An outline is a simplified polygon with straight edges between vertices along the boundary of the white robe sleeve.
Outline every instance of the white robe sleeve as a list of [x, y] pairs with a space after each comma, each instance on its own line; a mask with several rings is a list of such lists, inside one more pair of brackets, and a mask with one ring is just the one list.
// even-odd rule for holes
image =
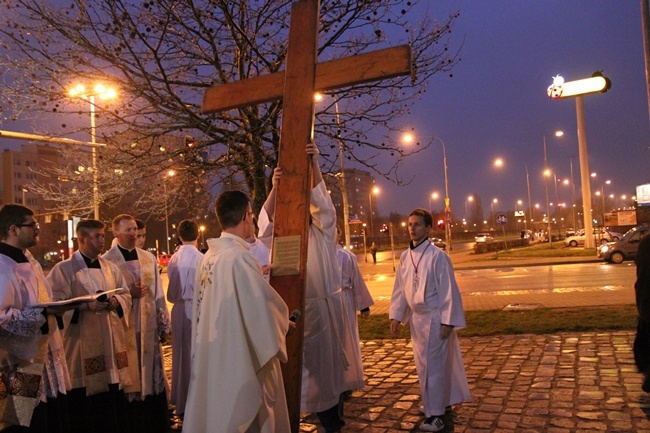
[[350, 264], [352, 276], [352, 285], [357, 307], [360, 311], [370, 307], [374, 302], [360, 271], [355, 254], [349, 254], [350, 258]]
[[259, 214], [258, 224], [259, 232], [257, 237], [270, 250], [272, 248], [274, 224], [270, 219], [268, 214], [264, 208], [262, 208]]
[[403, 290], [403, 268], [401, 264], [403, 263], [402, 257], [398, 266], [395, 279], [394, 286], [391, 298], [389, 313], [389, 319], [395, 319], [402, 323], [406, 323], [410, 320], [411, 312], [410, 308], [408, 305], [405, 294]]
[[457, 329], [461, 329], [466, 326], [465, 317], [459, 288], [455, 279], [452, 262], [446, 253], [439, 253], [435, 260], [435, 266], [438, 286], [439, 308], [442, 324], [450, 325]]

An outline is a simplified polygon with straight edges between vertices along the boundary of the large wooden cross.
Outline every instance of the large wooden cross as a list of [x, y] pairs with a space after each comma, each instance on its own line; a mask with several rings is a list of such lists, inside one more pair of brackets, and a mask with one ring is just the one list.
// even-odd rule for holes
[[[273, 268], [270, 283], [286, 302], [290, 310], [297, 309], [304, 312], [304, 302], [311, 181], [310, 162], [305, 151], [306, 144], [313, 136], [314, 106], [314, 93], [372, 81], [411, 74], [411, 62], [409, 45], [405, 45], [317, 64], [317, 50], [320, 0], [298, 0], [292, 5], [289, 34], [286, 71], [257, 77], [208, 89], [205, 93], [202, 108], [202, 113], [212, 113], [282, 99], [283, 103], [282, 125], [278, 163], [283, 169], [283, 176], [277, 187], [277, 197], [274, 220], [274, 262], [282, 256], [283, 263], [297, 263], [293, 270], [285, 266]], [[299, 432], [301, 389], [303, 336], [303, 322], [311, 319], [304, 314], [298, 322], [298, 331], [287, 339], [288, 363], [282, 366], [292, 430], [295, 433]]]

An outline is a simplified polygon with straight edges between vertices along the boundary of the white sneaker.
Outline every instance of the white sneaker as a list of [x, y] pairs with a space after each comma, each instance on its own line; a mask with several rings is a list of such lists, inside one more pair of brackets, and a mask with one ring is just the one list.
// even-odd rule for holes
[[424, 423], [420, 425], [420, 430], [425, 431], [432, 432], [436, 432], [440, 431], [444, 429], [444, 423], [441, 417], [433, 416], [426, 419]]

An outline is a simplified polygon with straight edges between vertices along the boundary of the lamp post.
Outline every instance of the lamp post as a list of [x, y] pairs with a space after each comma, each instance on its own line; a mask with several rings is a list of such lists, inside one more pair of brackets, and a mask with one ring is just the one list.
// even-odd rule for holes
[[369, 199], [370, 222], [371, 230], [371, 236], [375, 236], [374, 228], [372, 204], [372, 196], [373, 194], [377, 195], [380, 191], [378, 187], [374, 187], [369, 193], [368, 197]]
[[164, 199], [165, 209], [165, 220], [166, 236], [167, 254], [170, 254], [170, 245], [169, 228], [168, 205], [168, 200], [166, 183], [166, 179], [175, 176], [175, 170], [169, 170], [166, 177], [163, 180]]
[[22, 203], [20, 203], [24, 206], [26, 206], [26, 195], [27, 189], [23, 188], [22, 189]]
[[[342, 198], [343, 214], [343, 219], [345, 242], [346, 249], [350, 252], [351, 242], [350, 237], [349, 214], [349, 209], [344, 166], [344, 144], [341, 138], [341, 124], [339, 112], [338, 101], [337, 99], [333, 97], [334, 101], [337, 130], [337, 140], [339, 144], [340, 179], [340, 186]], [[317, 93], [314, 98], [317, 102], [323, 99], [323, 94]]]
[[206, 227], [203, 225], [202, 224], [199, 228], [199, 229], [201, 233], [201, 242], [202, 248], [205, 248], [204, 234]]
[[471, 219], [469, 218], [468, 205], [469, 202], [473, 202], [474, 197], [470, 195], [471, 196], [468, 196], [465, 202], [465, 208], [466, 220], [470, 223], [471, 223]]
[[490, 204], [491, 206], [492, 215], [493, 219], [493, 225], [496, 230], [496, 218], [494, 208], [494, 204], [498, 202], [497, 198], [493, 198], [493, 199]]
[[92, 147], [91, 145], [93, 176], [93, 197], [94, 219], [99, 220], [99, 197], [98, 182], [97, 157], [96, 138], [95, 111], [96, 111], [95, 98], [96, 96], [103, 100], [106, 99], [114, 99], [117, 95], [116, 91], [112, 88], [108, 88], [101, 84], [97, 84], [92, 92], [86, 92], [83, 85], [79, 84], [69, 90], [70, 97], [77, 97], [89, 101], [91, 130], [90, 129]]
[[363, 241], [364, 251], [364, 257], [366, 264], [368, 261], [367, 253], [366, 234], [366, 230], [367, 226], [366, 223], [363, 223], [362, 226]]
[[[547, 216], [547, 229], [549, 240], [549, 245], [552, 249], [551, 223], [550, 203], [549, 199], [548, 184], [548, 179], [551, 174], [547, 161], [547, 156], [546, 135], [544, 135], [543, 138], [544, 165], [545, 187], [546, 200]], [[557, 131], [553, 134], [557, 137], [563, 136], [563, 131]]]
[[572, 219], [573, 229], [577, 231], [576, 218], [576, 212], [575, 207], [576, 209], [575, 198], [575, 186], [573, 170], [573, 160], [574, 156], [570, 156], [570, 170], [572, 194]]
[[[446, 151], [446, 147], [444, 141], [438, 136], [425, 136], [420, 138], [430, 138], [434, 141], [439, 140], [442, 146], [443, 154], [443, 162], [445, 190], [445, 199], [444, 197], [445, 205], [445, 241], [449, 251], [453, 250], [452, 246], [451, 223], [451, 211], [448, 184], [448, 171]], [[406, 134], [402, 137], [404, 142], [409, 143], [416, 138], [411, 134]]]

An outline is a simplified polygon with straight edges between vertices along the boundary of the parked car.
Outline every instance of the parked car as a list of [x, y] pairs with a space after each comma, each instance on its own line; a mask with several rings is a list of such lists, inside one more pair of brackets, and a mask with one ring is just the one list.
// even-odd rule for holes
[[649, 234], [650, 232], [650, 224], [645, 224], [633, 228], [624, 234], [618, 242], [610, 242], [599, 247], [597, 255], [605, 260], [605, 261], [613, 263], [621, 263], [625, 260], [632, 260], [635, 258], [641, 238]]
[[484, 243], [491, 242], [494, 240], [490, 233], [478, 233], [475, 237], [475, 242], [478, 243]]
[[162, 267], [167, 267], [171, 258], [172, 255], [170, 254], [159, 254], [158, 257], [158, 264]]
[[[621, 239], [623, 235], [620, 233], [612, 231], [608, 229], [600, 229], [600, 235], [595, 227], [593, 232], [595, 237], [597, 237], [597, 242], [600, 242], [601, 245], [610, 242], [615, 242]], [[583, 246], [585, 242], [585, 233], [584, 229], [579, 229], [575, 235], [567, 237], [564, 241], [566, 246], [571, 247]]]
[[431, 242], [437, 247], [443, 250], [446, 250], [446, 244], [443, 239], [433, 237], [435, 238], [430, 238]]

